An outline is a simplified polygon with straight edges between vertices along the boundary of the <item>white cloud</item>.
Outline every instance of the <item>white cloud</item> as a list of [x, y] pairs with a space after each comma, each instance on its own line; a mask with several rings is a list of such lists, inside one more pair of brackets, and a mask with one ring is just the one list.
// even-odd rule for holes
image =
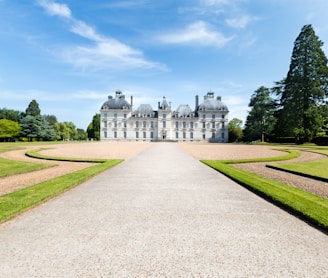
[[232, 40], [232, 37], [226, 37], [221, 33], [214, 30], [206, 23], [203, 21], [198, 21], [192, 24], [191, 24], [184, 29], [178, 30], [172, 33], [164, 34], [159, 37], [160, 41], [171, 44], [189, 44], [191, 43], [197, 45], [201, 45], [206, 46], [213, 45], [219, 47], [225, 46], [228, 42]]
[[95, 28], [84, 22], [73, 17], [71, 11], [67, 5], [58, 3], [48, 0], [38, 0], [39, 5], [45, 9], [45, 11], [51, 15], [57, 15], [68, 20], [70, 32], [87, 39], [93, 43], [93, 46], [88, 46], [80, 45], [60, 50], [59, 56], [64, 59], [64, 62], [70, 63], [76, 67], [80, 67], [84, 69], [91, 69], [95, 70], [117, 68], [154, 68], [165, 69], [165, 66], [155, 62], [149, 61], [143, 57], [142, 51], [133, 48], [113, 38], [104, 36], [98, 33]]
[[65, 4], [60, 4], [55, 2], [44, 0], [39, 0], [38, 3], [38, 4], [46, 10], [46, 12], [50, 14], [51, 15], [56, 15], [61, 17], [68, 18], [70, 19], [72, 15], [71, 16], [71, 11], [67, 5]]
[[226, 19], [226, 23], [230, 26], [235, 28], [239, 28], [242, 29], [246, 27], [249, 23], [255, 20], [258, 20], [258, 18], [250, 16], [251, 15], [243, 15], [238, 17]]

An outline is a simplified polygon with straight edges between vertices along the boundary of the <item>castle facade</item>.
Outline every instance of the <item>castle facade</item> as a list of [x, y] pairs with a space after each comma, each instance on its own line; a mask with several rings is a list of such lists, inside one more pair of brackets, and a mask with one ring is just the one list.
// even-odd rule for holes
[[228, 142], [228, 115], [229, 111], [227, 107], [221, 100], [219, 96], [215, 97], [213, 92], [208, 92], [204, 97], [203, 101], [199, 104], [199, 98], [197, 94], [195, 97], [195, 109], [191, 109], [188, 104], [179, 105], [176, 110], [172, 110], [171, 103], [168, 103], [165, 97], [158, 104], [157, 110], [153, 109], [150, 104], [141, 104], [137, 109], [133, 109], [133, 96], [129, 104], [125, 97], [121, 91], [116, 91], [115, 96], [109, 96], [107, 101], [101, 107], [100, 111], [101, 115], [100, 124], [100, 141], [165, 141], [190, 142], [195, 141], [220, 142], [224, 143]]

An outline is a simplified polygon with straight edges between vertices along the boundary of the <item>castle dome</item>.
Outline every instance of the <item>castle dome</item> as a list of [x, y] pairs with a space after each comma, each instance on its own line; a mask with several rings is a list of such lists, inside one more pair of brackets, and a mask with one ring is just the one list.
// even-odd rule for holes
[[133, 112], [133, 114], [138, 115], [140, 115], [141, 117], [145, 117], [143, 116], [149, 117], [154, 114], [154, 110], [152, 108], [150, 104], [140, 104], [138, 108]]
[[114, 99], [112, 96], [108, 96], [108, 100], [102, 105], [101, 109], [112, 109], [116, 110], [123, 109], [131, 109], [131, 105], [125, 100], [125, 96], [123, 95], [121, 91], [116, 91], [116, 95]]
[[221, 97], [214, 98], [214, 93], [210, 92], [204, 97], [204, 101], [197, 107], [197, 111], [228, 111], [228, 109], [226, 105], [221, 101]]
[[177, 109], [175, 114], [177, 118], [178, 117], [187, 117], [192, 113], [192, 109], [190, 108], [188, 104], [186, 105], [179, 105]]

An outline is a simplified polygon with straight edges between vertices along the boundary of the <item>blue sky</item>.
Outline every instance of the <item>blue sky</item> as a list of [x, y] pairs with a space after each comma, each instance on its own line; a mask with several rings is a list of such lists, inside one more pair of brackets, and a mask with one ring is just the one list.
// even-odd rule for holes
[[[181, 104], [188, 104], [194, 109], [196, 93], [201, 98], [210, 90], [221, 96], [230, 111], [229, 118], [246, 119], [250, 97], [261, 86], [272, 87], [274, 82], [283, 79], [287, 74], [294, 41], [305, 24], [311, 24], [322, 42], [328, 43], [328, 1], [324, 0], [140, 0], [65, 0], [61, 1], [43, 0], [0, 0], [0, 107], [24, 111], [32, 99], [36, 99], [43, 114], [57, 115], [58, 121], [72, 121], [77, 127], [85, 129], [110, 94], [114, 94], [116, 90], [121, 90], [129, 100], [133, 95], [135, 108], [141, 103], [149, 103], [155, 108], [164, 95], [171, 102], [174, 110]], [[325, 43], [323, 49], [327, 56], [328, 48]]]

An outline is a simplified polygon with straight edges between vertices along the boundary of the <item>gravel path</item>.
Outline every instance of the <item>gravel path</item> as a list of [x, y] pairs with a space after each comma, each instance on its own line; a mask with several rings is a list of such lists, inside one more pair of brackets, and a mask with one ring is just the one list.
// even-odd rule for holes
[[[265, 157], [273, 157], [287, 154], [286, 152], [274, 150], [273, 151], [272, 146], [246, 145], [228, 145], [223, 144], [219, 145], [213, 144], [200, 144], [196, 145], [188, 144], [180, 144], [180, 148], [189, 153], [198, 159], [218, 160], [231, 159], [241, 159]], [[234, 164], [234, 166], [244, 170], [249, 171], [274, 180], [280, 181], [287, 184], [310, 192], [316, 195], [328, 198], [328, 183], [325, 182], [303, 177], [293, 174], [264, 167], [269, 162], [265, 162], [261, 163], [252, 163]], [[294, 163], [312, 161], [327, 158], [325, 155], [309, 152], [302, 151], [297, 149], [301, 153], [300, 157], [286, 161], [274, 162], [277, 163]]]
[[[50, 148], [41, 152], [43, 155], [55, 156], [91, 158], [118, 158], [129, 159], [151, 146], [153, 143], [141, 142], [94, 142], [90, 143], [64, 144], [42, 146], [42, 148]], [[274, 157], [287, 154], [282, 151], [273, 150], [272, 146], [250, 145], [226, 144], [189, 143], [174, 144], [187, 153], [198, 159], [239, 159], [259, 157]], [[17, 175], [4, 178], [0, 178], [0, 195], [8, 193], [21, 188], [91, 166], [93, 164], [81, 163], [41, 161], [43, 163], [57, 164], [58, 166], [25, 174]], [[269, 178], [277, 180], [302, 189], [307, 190], [317, 195], [328, 198], [328, 185], [327, 183], [286, 173], [265, 167], [266, 163], [248, 163], [235, 166]], [[0, 154], [1, 157], [17, 160], [40, 162], [39, 160], [29, 158], [24, 155], [27, 150], [39, 148], [39, 145], [22, 150], [12, 151]], [[300, 157], [287, 162], [301, 162], [321, 159], [327, 157], [319, 154], [302, 151]], [[285, 161], [280, 163], [287, 163]]]
[[[85, 163], [69, 162], [41, 160], [32, 158], [25, 156], [25, 153], [30, 150], [36, 149], [40, 149], [40, 146], [29, 146], [24, 149], [6, 152], [0, 154], [0, 157], [8, 159], [57, 165], [53, 167], [37, 171], [0, 178], [0, 196], [31, 185], [51, 179], [69, 173], [83, 169], [95, 165], [91, 163]], [[125, 142], [119, 143], [106, 143], [94, 142], [92, 143], [62, 144], [54, 145], [42, 145], [42, 148], [50, 148], [47, 150], [42, 151], [39, 153], [50, 156], [81, 158], [113, 158], [128, 159], [150, 146], [150, 143], [129, 143]]]
[[[265, 167], [269, 163], [265, 162], [266, 163], [252, 163], [238, 164], [234, 164], [235, 167], [258, 174], [265, 177], [285, 183], [291, 186], [299, 188], [310, 192], [316, 195], [328, 198], [328, 183], [326, 182], [316, 180], [277, 170]], [[326, 158], [326, 156], [319, 154], [301, 151], [301, 157], [297, 158], [286, 161], [275, 162], [275, 164], [288, 163], [293, 163], [310, 161], [322, 159]]]
[[0, 277], [165, 277], [328, 277], [328, 241], [326, 235], [248, 191], [180, 150], [176, 144], [162, 143], [153, 145], [144, 151], [96, 177], [0, 226]]

